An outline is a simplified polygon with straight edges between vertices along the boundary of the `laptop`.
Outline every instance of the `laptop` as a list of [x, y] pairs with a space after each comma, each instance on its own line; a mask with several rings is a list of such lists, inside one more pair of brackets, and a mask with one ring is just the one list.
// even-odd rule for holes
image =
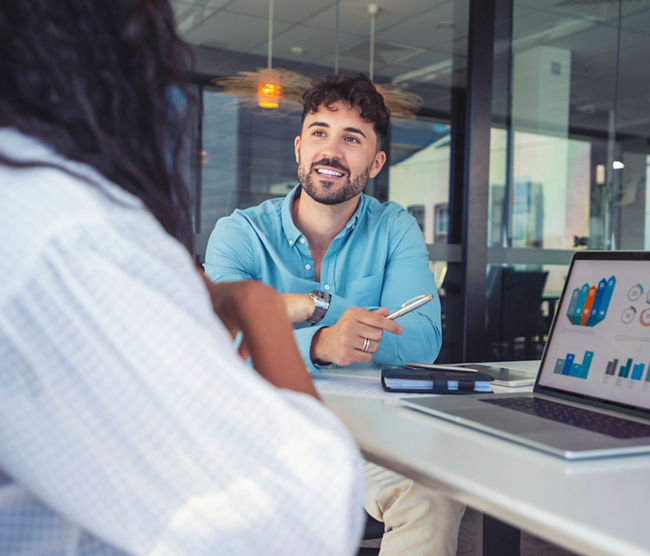
[[399, 402], [408, 407], [572, 460], [644, 453], [650, 453], [650, 252], [611, 251], [607, 252], [585, 251], [574, 254], [532, 392], [404, 399]]

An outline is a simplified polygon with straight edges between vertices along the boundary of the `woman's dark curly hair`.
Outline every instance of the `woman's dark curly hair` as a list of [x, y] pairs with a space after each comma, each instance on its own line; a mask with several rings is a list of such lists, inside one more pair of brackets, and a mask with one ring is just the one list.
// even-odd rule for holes
[[[168, 0], [1, 0], [0, 10], [0, 123], [42, 140], [63, 156], [92, 166], [107, 178], [140, 198], [168, 232], [190, 247], [193, 242], [187, 187], [182, 173], [181, 157], [186, 139], [187, 112], [193, 108], [195, 100], [188, 87], [186, 68], [191, 60], [190, 50], [176, 33], [173, 13]], [[40, 165], [39, 161], [19, 163], [2, 156], [0, 163], [18, 166]]]
[[387, 138], [390, 119], [390, 113], [384, 102], [384, 98], [378, 91], [370, 79], [361, 73], [351, 74], [340, 73], [312, 79], [312, 87], [303, 94], [303, 107], [302, 122], [308, 114], [317, 112], [321, 105], [328, 107], [338, 101], [343, 101], [359, 109], [362, 118], [372, 123], [377, 137], [377, 150], [382, 149], [385, 145]]

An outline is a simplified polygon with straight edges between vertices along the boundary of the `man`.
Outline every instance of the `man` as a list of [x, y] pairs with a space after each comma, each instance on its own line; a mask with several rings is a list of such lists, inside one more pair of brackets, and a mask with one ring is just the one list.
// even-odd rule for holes
[[[273, 199], [251, 209], [237, 211], [217, 223], [208, 243], [205, 266], [206, 274], [216, 282], [246, 279], [262, 280], [282, 293], [292, 322], [302, 322], [294, 332], [304, 360], [312, 371], [329, 364], [344, 365], [359, 363], [385, 365], [434, 360], [441, 346], [440, 308], [423, 238], [415, 220], [395, 203], [382, 204], [362, 193], [368, 179], [377, 176], [387, 159], [383, 148], [388, 131], [389, 113], [372, 82], [363, 75], [326, 75], [305, 93], [302, 129], [294, 144], [300, 184], [282, 200]], [[425, 554], [454, 554], [462, 506], [377, 466], [366, 464], [366, 510], [374, 517], [385, 522], [386, 531], [382, 543], [382, 553]], [[401, 317], [398, 322], [386, 318], [388, 313], [416, 295], [434, 293], [435, 300]]]
[[[296, 332], [296, 339], [306, 362], [315, 370], [320, 362], [347, 365], [353, 363], [399, 364], [408, 361], [433, 361], [441, 345], [440, 310], [434, 278], [428, 267], [426, 247], [416, 221], [395, 203], [382, 204], [361, 193], [367, 181], [378, 174], [387, 158], [382, 146], [388, 132], [389, 114], [371, 82], [362, 76], [348, 77], [339, 75], [329, 77], [305, 93], [302, 132], [295, 140], [295, 153], [300, 183], [284, 200], [271, 200], [253, 209], [238, 211], [217, 223], [207, 247], [205, 269], [208, 276], [216, 281], [255, 279], [268, 283], [284, 294], [292, 321], [305, 321]], [[400, 318], [399, 323], [385, 318], [388, 313], [416, 295], [434, 293], [434, 301]], [[359, 101], [354, 107], [346, 98], [348, 94], [359, 95]], [[369, 113], [360, 113], [359, 104]]]
[[[282, 298], [266, 285], [250, 281], [206, 286], [181, 239], [192, 238], [186, 190], [178, 157], [191, 98], [184, 67], [186, 48], [175, 33], [173, 12], [167, 0], [60, 0], [53, 11], [50, 0], [8, 0], [0, 3], [0, 217], [3, 233], [0, 256], [0, 554], [96, 555], [351, 554], [357, 550], [362, 525], [361, 458], [346, 430], [320, 403], [294, 341]], [[242, 355], [251, 355], [254, 371], [232, 349], [232, 334], [243, 331]], [[260, 322], [257, 310], [268, 316]]]

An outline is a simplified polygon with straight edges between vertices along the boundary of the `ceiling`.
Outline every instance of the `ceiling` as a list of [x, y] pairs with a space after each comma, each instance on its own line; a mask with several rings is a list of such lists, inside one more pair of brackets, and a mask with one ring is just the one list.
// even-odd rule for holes
[[[568, 50], [571, 58], [570, 107], [572, 126], [605, 133], [612, 122], [610, 112], [617, 106], [615, 125], [620, 132], [650, 137], [650, 65], [646, 62], [650, 51], [650, 0], [518, 0], [514, 0], [512, 38], [513, 51], [517, 53], [542, 45]], [[467, 53], [467, 0], [377, 0], [379, 10], [375, 18], [374, 76], [377, 82], [392, 82], [422, 95], [425, 107], [433, 112], [449, 113], [451, 78], [462, 79]], [[311, 75], [334, 70], [338, 60], [338, 69], [368, 73], [371, 18], [366, 0], [274, 0], [272, 55], [273, 65]], [[269, 7], [267, 0], [172, 0], [181, 34], [195, 47], [198, 71], [210, 75], [223, 76], [267, 66]], [[494, 95], [507, 97], [507, 91], [496, 78]]]

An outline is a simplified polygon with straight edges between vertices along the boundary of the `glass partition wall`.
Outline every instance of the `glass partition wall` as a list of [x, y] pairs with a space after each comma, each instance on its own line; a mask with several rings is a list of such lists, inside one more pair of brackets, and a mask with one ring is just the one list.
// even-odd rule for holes
[[[539, 357], [544, 344], [552, 312], [563, 285], [571, 254], [576, 249], [647, 249], [650, 228], [646, 199], [650, 113], [650, 69], [644, 61], [650, 49], [650, 3], [625, 1], [595, 2], [544, 0], [516, 0], [498, 5], [505, 30], [501, 47], [495, 50], [493, 125], [490, 154], [490, 200], [488, 210], [488, 279], [497, 277], [487, 290], [487, 315], [492, 334], [489, 356], [504, 359]], [[529, 300], [513, 314], [508, 303], [520, 294]], [[508, 283], [497, 276], [508, 270]]]
[[[194, 48], [198, 64], [197, 81], [203, 110], [198, 127], [198, 169], [193, 175], [198, 262], [202, 260], [208, 237], [218, 217], [285, 193], [297, 183], [292, 141], [300, 130], [300, 114], [295, 105], [262, 108], [250, 86], [252, 74], [278, 67], [308, 81], [314, 76], [337, 71], [359, 71], [371, 75], [374, 81], [417, 96], [421, 104], [414, 115], [393, 117], [386, 166], [365, 190], [380, 199], [398, 202], [416, 218], [424, 236], [443, 303], [444, 345], [439, 361], [539, 358], [574, 249], [645, 249], [650, 243], [650, 201], [646, 191], [648, 182], [650, 121], [650, 70], [643, 60], [650, 47], [650, 2], [625, 0], [602, 2], [574, 0], [383, 0], [373, 3], [351, 0], [173, 0], [180, 29]], [[242, 76], [249, 77], [237, 86], [223, 86], [223, 78]]]

